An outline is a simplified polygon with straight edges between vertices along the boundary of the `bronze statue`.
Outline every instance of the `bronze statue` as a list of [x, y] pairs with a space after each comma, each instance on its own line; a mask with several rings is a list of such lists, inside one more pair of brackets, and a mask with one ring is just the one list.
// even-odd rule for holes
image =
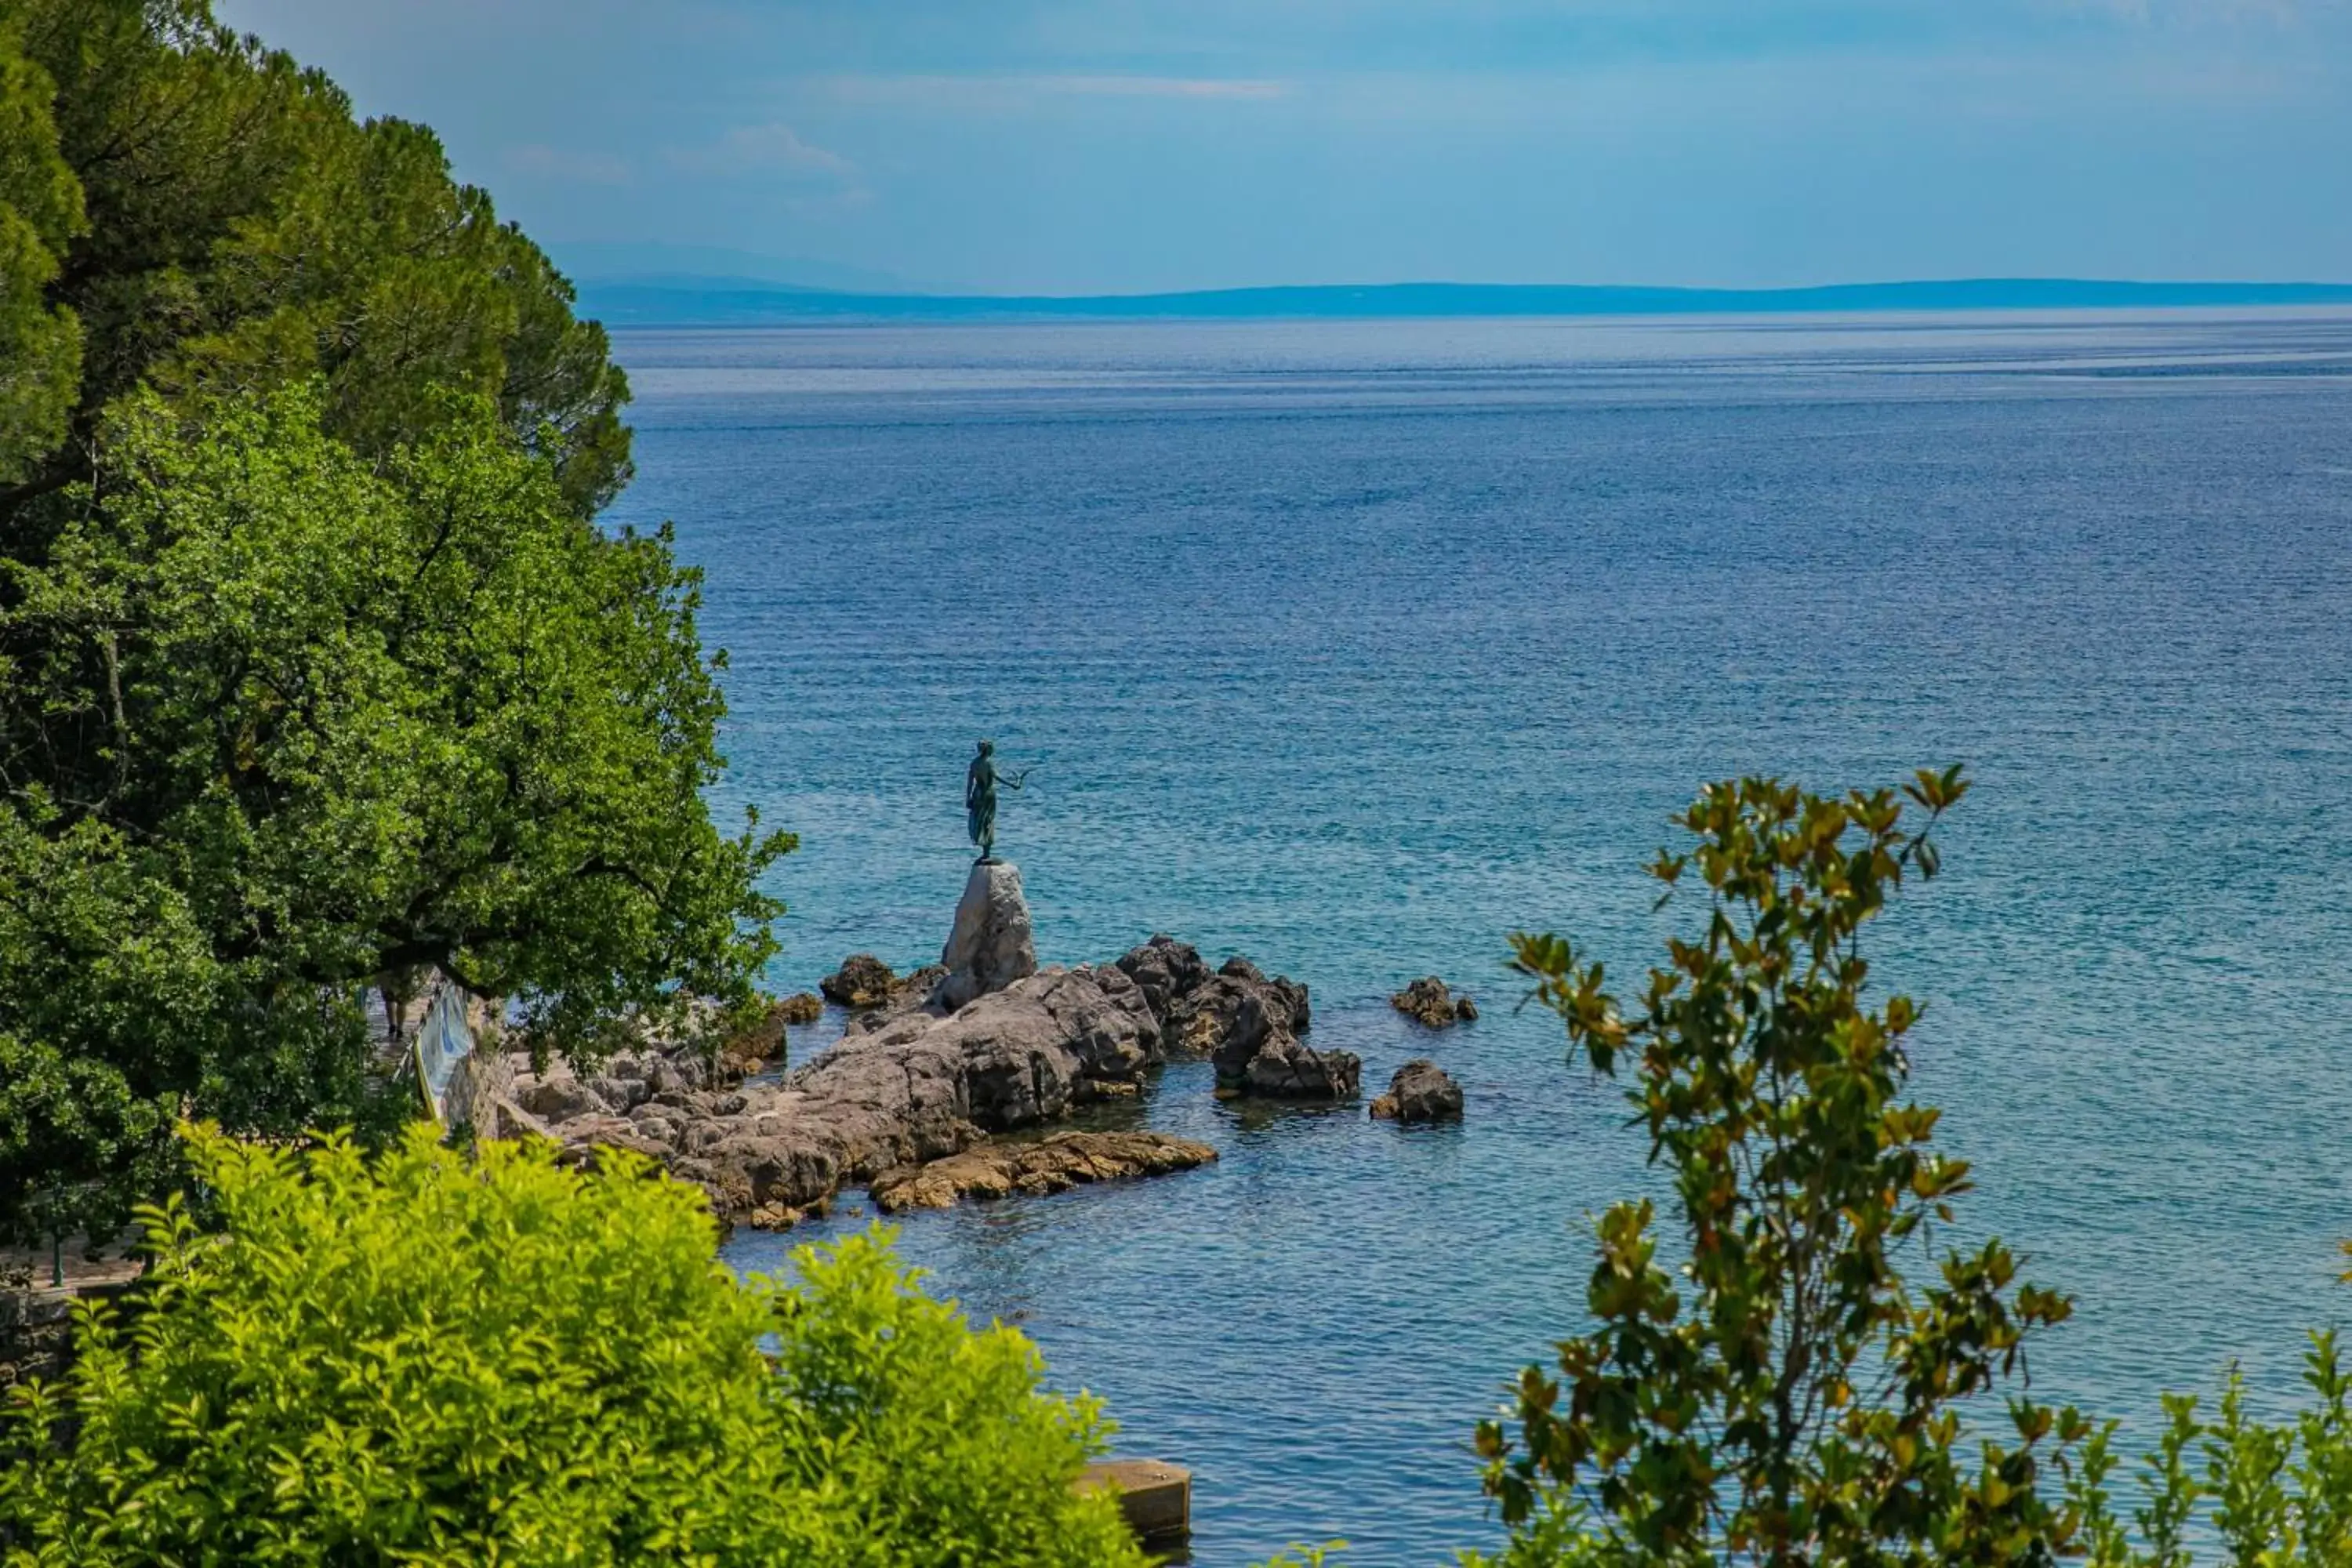
[[993, 745], [990, 740], [979, 741], [977, 753], [968, 771], [966, 795], [968, 833], [980, 850], [980, 863], [992, 862], [999, 784], [1016, 791], [1022, 788], [1031, 769], [1001, 779], [992, 760]]

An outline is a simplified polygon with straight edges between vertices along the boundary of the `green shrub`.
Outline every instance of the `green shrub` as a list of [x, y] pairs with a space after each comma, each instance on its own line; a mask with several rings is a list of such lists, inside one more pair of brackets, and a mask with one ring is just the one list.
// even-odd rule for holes
[[2189, 1545], [2200, 1524], [2221, 1551], [2204, 1559], [2238, 1568], [2339, 1568], [2352, 1561], [2352, 1376], [2343, 1369], [2336, 1336], [2329, 1331], [2314, 1333], [2304, 1376], [2315, 1399], [2289, 1424], [2273, 1426], [2254, 1419], [2246, 1412], [2242, 1380], [2234, 1367], [2227, 1373], [2215, 1421], [2200, 1420], [2197, 1398], [2172, 1394], [2163, 1400], [2166, 1421], [2156, 1447], [2144, 1457], [2136, 1478], [2141, 1500], [2127, 1521], [2117, 1513], [2108, 1482], [2116, 1466], [2111, 1424], [2088, 1444], [2072, 1489], [2084, 1521], [2089, 1568], [2183, 1568], [2199, 1560]]
[[[2064, 1298], [2017, 1282], [2014, 1259], [1995, 1239], [1965, 1253], [1928, 1251], [1927, 1225], [1949, 1220], [1969, 1166], [1931, 1148], [1937, 1112], [1908, 1100], [1906, 1037], [1920, 1010], [1901, 994], [1873, 999], [1861, 934], [1906, 878], [1937, 873], [1932, 827], [1967, 789], [1958, 769], [1919, 773], [1899, 798], [1892, 790], [1822, 797], [1756, 777], [1708, 786], [1679, 820], [1696, 843], [1654, 868], [1670, 892], [1692, 871], [1706, 902], [1700, 931], [1669, 947], [1629, 1011], [1606, 988], [1603, 972], [1555, 935], [1516, 937], [1517, 964], [1598, 1073], [1628, 1076], [1627, 1098], [1673, 1184], [1685, 1261], [1672, 1274], [1658, 1259], [1652, 1203], [1621, 1203], [1601, 1217], [1588, 1301], [1594, 1330], [1558, 1345], [1556, 1368], [1528, 1367], [1508, 1420], [1479, 1428], [1486, 1489], [1512, 1532], [1506, 1564], [1857, 1564], [2039, 1563], [2075, 1551], [2080, 1510], [2047, 1495], [2050, 1475], [2067, 1476], [2090, 1424], [2012, 1392], [2029, 1336], [2069, 1314]], [[2008, 1392], [2004, 1442], [1964, 1430], [1963, 1407], [1992, 1413]], [[1937, 1269], [1925, 1289], [1905, 1283], [1906, 1254]]]
[[621, 1156], [593, 1176], [559, 1168], [547, 1150], [492, 1144], [470, 1161], [416, 1132], [372, 1161], [340, 1139], [301, 1152], [240, 1142], [207, 1130], [192, 1134], [188, 1154], [218, 1226], [199, 1226], [182, 1199], [147, 1213], [152, 1287], [126, 1325], [93, 1311], [80, 1324], [78, 1364], [60, 1386], [20, 1392], [0, 1427], [0, 1558], [9, 1564], [1140, 1564], [1109, 1501], [1074, 1497], [1069, 1483], [1110, 1430], [1093, 1402], [1045, 1396], [1034, 1347], [1003, 1326], [975, 1331], [897, 1266], [879, 1234], [796, 1253], [797, 1280], [738, 1282], [714, 1259], [712, 1226], [698, 1194]]

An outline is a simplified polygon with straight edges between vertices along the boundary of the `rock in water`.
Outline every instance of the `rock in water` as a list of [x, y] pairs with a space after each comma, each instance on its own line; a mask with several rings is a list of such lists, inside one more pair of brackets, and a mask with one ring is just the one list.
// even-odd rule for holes
[[1231, 1056], [1243, 1064], [1276, 1030], [1293, 1036], [1307, 1033], [1312, 1017], [1307, 986], [1281, 976], [1269, 980], [1247, 959], [1234, 956], [1215, 973], [1200, 980], [1176, 997], [1161, 1018], [1167, 1047], [1180, 1056], [1222, 1059]]
[[815, 1024], [823, 1016], [823, 1001], [814, 993], [802, 992], [782, 999], [779, 1005], [781, 1020], [788, 1026], [804, 1026]]
[[1209, 980], [1211, 973], [1196, 949], [1163, 934], [1157, 934], [1116, 961], [1116, 966], [1138, 983], [1156, 1018], [1166, 1024], [1174, 1007]]
[[1226, 1057], [1222, 1052], [1216, 1059], [1220, 1087], [1234, 1087], [1246, 1093], [1275, 1098], [1303, 1100], [1348, 1100], [1359, 1094], [1360, 1061], [1355, 1054], [1340, 1050], [1317, 1051], [1286, 1032], [1276, 1032], [1249, 1057], [1240, 1072], [1238, 1084], [1230, 1084]]
[[888, 1000], [897, 980], [889, 966], [870, 953], [857, 953], [845, 959], [837, 972], [819, 982], [819, 988], [824, 997], [845, 1007], [861, 1008], [881, 1005]]
[[1369, 1110], [1371, 1117], [1414, 1122], [1460, 1120], [1465, 1099], [1460, 1086], [1428, 1058], [1417, 1058], [1405, 1063], [1393, 1074], [1388, 1092], [1374, 1100]]
[[933, 994], [934, 1004], [951, 1013], [982, 995], [998, 992], [1038, 971], [1031, 918], [1016, 865], [1003, 861], [982, 861], [972, 866], [941, 961], [949, 973]]
[[1391, 996], [1391, 1006], [1429, 1028], [1444, 1028], [1458, 1021], [1474, 1021], [1478, 1016], [1475, 1003], [1466, 995], [1454, 996], [1443, 980], [1433, 975], [1413, 980], [1404, 990]]
[[1181, 1054], [1208, 1057], [1214, 1064], [1219, 1092], [1296, 1099], [1349, 1099], [1359, 1092], [1360, 1058], [1346, 1051], [1318, 1052], [1297, 1037], [1307, 1030], [1311, 1018], [1307, 988], [1285, 977], [1267, 978], [1254, 963], [1237, 955], [1172, 1003], [1162, 1033], [1169, 1048]]
[[1152, 1131], [1062, 1132], [1028, 1144], [987, 1143], [924, 1164], [897, 1167], [876, 1175], [869, 1193], [882, 1212], [893, 1214], [918, 1207], [943, 1208], [966, 1196], [988, 1199], [1059, 1192], [1080, 1184], [1145, 1177], [1190, 1169], [1218, 1158], [1213, 1147]]

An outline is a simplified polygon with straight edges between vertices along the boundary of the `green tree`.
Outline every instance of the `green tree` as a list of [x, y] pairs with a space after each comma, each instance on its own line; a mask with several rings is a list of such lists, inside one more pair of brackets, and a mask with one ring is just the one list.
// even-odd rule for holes
[[1900, 994], [1870, 1006], [1860, 935], [1907, 875], [1936, 874], [1932, 826], [1968, 787], [1957, 770], [1920, 773], [1905, 790], [1916, 821], [1892, 790], [1828, 798], [1755, 777], [1706, 787], [1679, 821], [1697, 843], [1654, 866], [1669, 896], [1693, 870], [1709, 896], [1704, 932], [1670, 942], [1631, 1016], [1605, 986], [1604, 973], [1557, 936], [1516, 936], [1517, 963], [1598, 1073], [1631, 1072], [1627, 1097], [1682, 1209], [1680, 1281], [1659, 1262], [1651, 1202], [1621, 1203], [1602, 1217], [1588, 1304], [1598, 1327], [1559, 1346], [1556, 1373], [1531, 1365], [1517, 1383], [1514, 1422], [1481, 1426], [1486, 1487], [1513, 1533], [1506, 1564], [1863, 1564], [2041, 1563], [2074, 1549], [2081, 1510], [2045, 1494], [2090, 1430], [2084, 1419], [2009, 1394], [2010, 1438], [1967, 1447], [1959, 1406], [2000, 1394], [2021, 1365], [2027, 1335], [2069, 1315], [2065, 1299], [2015, 1281], [2016, 1262], [1997, 1240], [1940, 1257], [1937, 1284], [1914, 1291], [1898, 1265], [1968, 1187], [1968, 1166], [1930, 1148], [1937, 1113], [1907, 1100], [1906, 1040], [1920, 1012]]
[[196, 1132], [192, 1155], [216, 1223], [201, 1226], [180, 1199], [147, 1215], [152, 1283], [127, 1327], [101, 1310], [80, 1321], [76, 1364], [59, 1386], [19, 1391], [0, 1416], [0, 1562], [15, 1568], [119, 1568], [158, 1563], [679, 1564], [812, 1568], [1142, 1568], [1109, 1500], [1074, 1496], [1071, 1482], [1110, 1432], [1093, 1401], [1045, 1395], [1034, 1346], [1003, 1326], [976, 1331], [894, 1263], [880, 1235], [797, 1253], [794, 1279], [736, 1281], [716, 1259], [702, 1195], [617, 1155], [593, 1176], [558, 1168], [548, 1147], [489, 1146], [472, 1163], [418, 1131], [372, 1162], [341, 1139], [299, 1153]]
[[47, 297], [60, 270], [60, 252], [84, 227], [80, 187], [61, 157], [50, 109], [53, 89], [46, 72], [20, 51], [17, 27], [0, 12], [0, 487], [14, 485], [62, 439], [79, 387], [81, 329], [72, 310]]
[[26, 1230], [35, 1210], [102, 1225], [170, 1166], [169, 1126], [192, 1111], [256, 1132], [353, 1122], [373, 1134], [394, 1110], [364, 1070], [357, 989], [436, 963], [485, 992], [521, 999], [535, 1046], [593, 1055], [629, 1015], [678, 1005], [687, 992], [740, 1002], [771, 948], [756, 880], [789, 837], [717, 834], [703, 805], [722, 702], [694, 629], [697, 585], [660, 537], [605, 534], [592, 518], [629, 475], [625, 382], [598, 325], [573, 318], [570, 286], [478, 189], [456, 184], [430, 132], [394, 119], [360, 122], [326, 77], [219, 25], [207, 0], [0, 0], [0, 1226]]
[[[7, 566], [0, 645], [23, 651], [0, 667], [0, 771], [16, 797], [0, 807], [0, 1027], [51, 1065], [0, 1090], [0, 1225], [50, 1182], [100, 1179], [117, 1210], [147, 1172], [152, 1142], [184, 1110], [274, 1133], [371, 1116], [358, 1004], [362, 985], [388, 972], [437, 964], [478, 992], [517, 999], [536, 1044], [593, 1057], [622, 1017], [677, 1007], [687, 994], [747, 1002], [776, 906], [751, 889], [790, 837], [716, 830], [700, 798], [716, 773], [720, 695], [696, 634], [697, 575], [674, 564], [665, 539], [604, 535], [571, 507], [555, 463], [485, 415], [438, 420], [427, 439], [368, 462], [323, 431], [317, 395], [300, 391], [173, 405], [151, 393], [129, 399], [101, 433], [99, 478], [67, 492], [78, 508], [38, 567]], [[60, 1159], [74, 1127], [89, 1131], [83, 1157]], [[69, 1116], [68, 1100], [127, 1110]]]
[[[358, 123], [344, 95], [323, 75], [216, 23], [208, 0], [5, 0], [5, 16], [55, 91], [46, 104], [30, 77], [10, 79], [9, 113], [49, 117], [88, 216], [46, 289], [49, 306], [77, 314], [88, 339], [70, 433], [0, 497], [0, 549], [36, 550], [59, 515], [54, 493], [94, 473], [93, 442], [113, 401], [144, 384], [177, 393], [324, 382], [329, 431], [374, 456], [467, 408], [439, 396], [455, 388], [490, 398], [510, 431], [553, 458], [566, 494], [583, 514], [606, 501], [629, 475], [625, 377], [611, 362], [602, 328], [572, 317], [572, 288], [518, 229], [499, 223], [487, 193], [454, 183], [432, 132], [395, 119]], [[52, 242], [74, 228], [50, 220]]]

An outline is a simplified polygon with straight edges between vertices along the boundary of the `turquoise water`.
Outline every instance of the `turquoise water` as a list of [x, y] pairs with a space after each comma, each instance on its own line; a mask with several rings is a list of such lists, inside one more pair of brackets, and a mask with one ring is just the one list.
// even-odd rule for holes
[[[1882, 924], [1879, 973], [1928, 1002], [1917, 1077], [1982, 1184], [1964, 1218], [2006, 1236], [2081, 1307], [2032, 1363], [2037, 1387], [2144, 1423], [2161, 1386], [2205, 1384], [2239, 1356], [2268, 1401], [2290, 1394], [2304, 1327], [2348, 1315], [2334, 1276], [2352, 1167], [2352, 313], [899, 328], [622, 333], [635, 387], [640, 476], [618, 515], [677, 521], [681, 553], [709, 569], [705, 635], [731, 651], [729, 808], [747, 799], [804, 838], [773, 879], [791, 908], [772, 982], [798, 988], [856, 948], [907, 964], [935, 956], [966, 865], [959, 787], [976, 735], [1036, 774], [1002, 812], [1000, 850], [1021, 862], [1049, 962], [1108, 957], [1158, 929], [1309, 982], [1320, 1042], [1362, 1052], [1368, 1086], [1425, 1049], [1467, 1085], [1460, 1129], [1400, 1130], [1347, 1110], [1269, 1113], [1215, 1105], [1200, 1068], [1171, 1068], [1140, 1114], [1222, 1148], [1217, 1166], [1160, 1182], [919, 1217], [902, 1245], [976, 1314], [1016, 1321], [1046, 1349], [1057, 1384], [1100, 1393], [1125, 1426], [1120, 1447], [1195, 1467], [1198, 1563], [1237, 1565], [1295, 1539], [1349, 1538], [1360, 1564], [1430, 1563], [1493, 1537], [1465, 1439], [1516, 1367], [1580, 1324], [1588, 1216], [1646, 1179], [1613, 1089], [1566, 1063], [1557, 1026], [1514, 1010], [1500, 956], [1515, 926], [1562, 929], [1633, 976], [1667, 928], [1639, 870], [1698, 781], [1752, 769], [1842, 787], [1963, 760], [1979, 781], [1947, 838], [1947, 875]], [[1381, 999], [1429, 971], [1474, 992], [1487, 1016], [1470, 1029], [1417, 1037]], [[730, 1258], [770, 1266], [784, 1243], [746, 1236]]]

